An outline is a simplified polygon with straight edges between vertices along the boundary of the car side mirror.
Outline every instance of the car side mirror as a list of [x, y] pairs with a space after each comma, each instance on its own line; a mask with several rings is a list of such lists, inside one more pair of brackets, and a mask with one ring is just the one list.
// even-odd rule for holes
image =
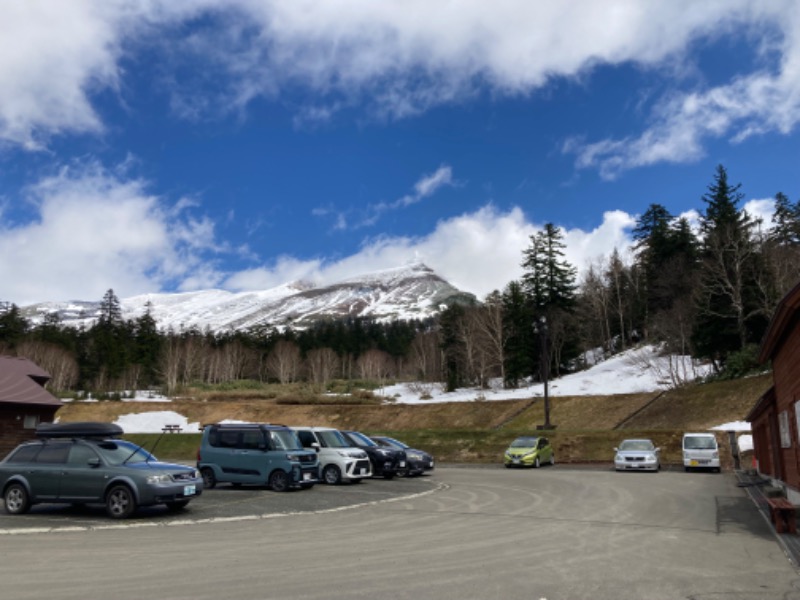
[[92, 458], [91, 458], [87, 461], [87, 465], [92, 468], [97, 468], [101, 466], [101, 462], [99, 458], [95, 457]]
[[316, 452], [320, 452], [321, 447], [319, 443], [317, 442], [315, 442], [311, 444], [311, 448], [313, 448]]
[[617, 452], [619, 451], [617, 447], [615, 447], [612, 449], [616, 452]]

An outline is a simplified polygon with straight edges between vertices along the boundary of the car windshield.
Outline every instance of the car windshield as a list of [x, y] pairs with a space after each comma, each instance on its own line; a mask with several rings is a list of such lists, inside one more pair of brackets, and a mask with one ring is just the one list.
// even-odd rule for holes
[[272, 447], [278, 450], [298, 450], [303, 448], [299, 440], [294, 432], [286, 430], [275, 431], [274, 430], [269, 432]]
[[648, 440], [625, 440], [620, 444], [619, 449], [621, 451], [650, 451], [654, 450], [654, 446], [652, 442]]
[[318, 431], [317, 434], [322, 444], [322, 446], [330, 448], [342, 448], [351, 447], [342, 434], [337, 430], [325, 430], [321, 431]]
[[106, 461], [112, 465], [120, 465], [124, 463], [153, 462], [157, 460], [154, 456], [140, 446], [126, 441], [116, 440], [114, 441], [104, 441], [99, 443], [95, 446]]
[[716, 449], [716, 439], [710, 436], [691, 436], [684, 439], [684, 448], [688, 449], [703, 450], [711, 450]]
[[392, 438], [385, 437], [380, 440], [386, 444], [386, 445], [405, 450], [411, 448], [403, 443], [397, 440]]
[[510, 447], [515, 448], [528, 448], [535, 447], [537, 444], [538, 438], [534, 437], [522, 437], [516, 439], [512, 442]]
[[376, 447], [377, 445], [375, 442], [363, 434], [356, 432], [349, 432], [348, 435], [352, 438], [355, 443], [365, 446], [372, 447]]

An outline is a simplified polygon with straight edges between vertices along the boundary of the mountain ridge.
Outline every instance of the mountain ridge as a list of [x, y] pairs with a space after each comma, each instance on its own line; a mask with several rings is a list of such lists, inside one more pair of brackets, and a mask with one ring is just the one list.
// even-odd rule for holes
[[[306, 281], [294, 281], [264, 290], [237, 292], [215, 289], [186, 292], [141, 294], [119, 300], [123, 319], [137, 319], [149, 310], [161, 330], [199, 328], [218, 332], [270, 327], [304, 329], [321, 320], [335, 320], [350, 317], [363, 317], [380, 321], [424, 319], [436, 316], [446, 305], [454, 304], [472, 305], [478, 303], [474, 295], [456, 288], [424, 264], [419, 262], [347, 278], [325, 285], [316, 286]], [[22, 316], [35, 324], [41, 323], [48, 314], [57, 314], [62, 324], [73, 326], [90, 326], [99, 316], [101, 302], [80, 301], [38, 303], [19, 308]]]

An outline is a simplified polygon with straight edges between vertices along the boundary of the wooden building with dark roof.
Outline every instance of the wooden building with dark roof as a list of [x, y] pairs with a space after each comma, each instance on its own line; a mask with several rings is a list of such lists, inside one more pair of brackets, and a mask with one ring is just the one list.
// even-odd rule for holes
[[795, 504], [800, 504], [800, 284], [798, 284], [778, 304], [761, 346], [759, 359], [763, 364], [771, 360], [773, 373], [773, 386], [761, 396], [745, 419], [751, 423], [755, 456], [759, 472], [774, 479], [785, 487], [789, 499]]
[[36, 426], [41, 422], [52, 422], [58, 409], [62, 406], [62, 402], [46, 390], [44, 386], [50, 380], [50, 375], [29, 359], [10, 356], [0, 356], [0, 459], [21, 442], [33, 438]]

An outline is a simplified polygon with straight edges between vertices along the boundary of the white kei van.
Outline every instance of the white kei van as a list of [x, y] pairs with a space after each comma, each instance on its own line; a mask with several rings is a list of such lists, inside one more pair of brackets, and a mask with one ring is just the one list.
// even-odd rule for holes
[[338, 484], [344, 481], [356, 483], [373, 475], [370, 461], [366, 451], [351, 446], [338, 429], [323, 427], [292, 427], [304, 448], [316, 450], [318, 454], [320, 475], [321, 479], [328, 484]]
[[719, 473], [721, 467], [719, 455], [719, 449], [716, 437], [713, 433], [684, 433], [682, 445], [684, 469], [688, 471], [693, 468], [700, 468], [711, 469]]

